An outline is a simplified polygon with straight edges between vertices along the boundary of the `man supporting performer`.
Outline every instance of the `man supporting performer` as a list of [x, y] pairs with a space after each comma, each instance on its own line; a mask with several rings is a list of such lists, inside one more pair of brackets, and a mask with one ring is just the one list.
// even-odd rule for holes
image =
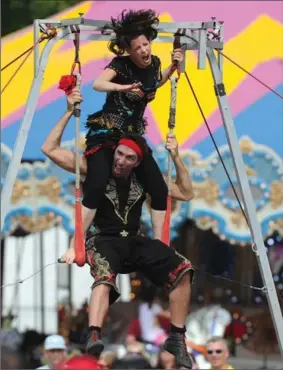
[[[171, 315], [171, 330], [169, 336], [164, 344], [164, 349], [173, 354], [178, 365], [191, 369], [192, 362], [185, 343], [185, 319], [188, 313], [190, 296], [190, 286], [193, 274], [193, 268], [190, 261], [157, 239], [152, 240], [139, 234], [141, 212], [143, 203], [146, 198], [146, 190], [142, 184], [137, 181], [133, 169], [138, 166], [149, 147], [141, 136], [127, 135], [120, 140], [114, 153], [112, 168], [112, 174], [109, 179], [105, 194], [99, 205], [93, 220], [87, 212], [83, 212], [83, 218], [84, 228], [87, 232], [86, 243], [86, 251], [87, 261], [91, 269], [91, 273], [95, 280], [92, 289], [89, 314], [89, 329], [86, 347], [87, 352], [93, 355], [99, 356], [104, 347], [101, 337], [101, 328], [110, 304], [114, 303], [120, 295], [116, 283], [116, 274], [140, 271], [156, 285], [165, 287], [169, 294], [169, 300]], [[67, 97], [68, 109], [50, 134], [42, 148], [43, 152], [59, 166], [70, 171], [75, 172], [75, 157], [73, 152], [60, 147], [61, 138], [64, 130], [73, 113], [75, 102], [83, 100], [77, 90]], [[192, 188], [187, 171], [178, 154], [177, 145], [174, 146], [174, 140], [169, 138], [167, 142], [167, 147], [171, 154], [177, 170], [177, 182], [172, 184], [172, 195], [181, 200], [188, 200], [192, 198]], [[75, 252], [72, 246], [61, 259], [70, 264], [75, 260]], [[81, 173], [86, 173], [86, 161], [82, 160]]]

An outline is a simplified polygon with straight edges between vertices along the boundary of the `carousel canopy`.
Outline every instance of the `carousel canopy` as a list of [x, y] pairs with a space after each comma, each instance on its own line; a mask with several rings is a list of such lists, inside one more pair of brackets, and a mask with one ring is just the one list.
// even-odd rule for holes
[[[46, 159], [40, 149], [46, 137], [65, 109], [65, 96], [57, 87], [61, 75], [69, 74], [74, 56], [74, 49], [72, 41], [59, 41], [52, 50], [47, 67], [39, 101], [22, 159], [36, 161], [32, 164], [23, 163], [15, 187], [10, 211], [6, 218], [5, 232], [9, 234], [19, 223], [30, 232], [36, 227], [47, 228], [60, 221], [68, 231], [73, 232], [73, 176], [58, 168]], [[282, 100], [230, 62], [224, 59], [224, 81], [232, 110], [246, 168], [248, 174], [264, 236], [277, 229], [282, 231], [283, 217], [282, 149], [283, 145]], [[200, 227], [211, 228], [222, 237], [236, 243], [250, 243], [251, 236], [214, 147], [207, 129], [185, 79], [181, 78], [178, 86], [177, 119], [176, 133], [184, 159], [191, 171], [195, 189], [195, 198], [189, 203], [177, 204], [173, 211], [172, 224], [173, 237], [181, 223], [188, 217], [195, 219]], [[160, 15], [161, 21], [171, 21], [210, 20], [211, 16], [224, 21], [225, 33], [225, 54], [283, 95], [282, 66], [282, 14], [279, 2], [263, 1], [254, 6], [254, 2], [179, 2], [157, 2], [149, 3]], [[1, 160], [1, 185], [3, 183], [33, 77], [33, 60], [31, 57], [2, 95]], [[186, 67], [207, 120], [237, 190], [236, 180], [221, 118], [218, 108], [209, 67], [203, 71], [197, 70], [197, 59], [195, 53], [187, 52]], [[82, 91], [83, 96], [81, 134], [84, 141], [84, 123], [87, 115], [100, 109], [106, 96], [92, 90], [92, 82], [112, 57], [105, 41], [82, 42], [81, 49], [82, 75], [83, 80]], [[167, 171], [167, 157], [162, 143], [166, 135], [169, 110], [170, 88], [169, 83], [159, 90], [157, 96], [145, 112], [149, 122], [147, 136], [162, 170]], [[129, 6], [129, 2], [85, 1], [63, 13], [58, 14], [53, 17], [57, 19], [78, 17], [78, 13], [84, 13], [85, 18], [107, 20]], [[32, 26], [3, 38], [2, 67], [33, 44]], [[171, 44], [153, 44], [153, 52], [160, 57], [164, 67], [170, 64]], [[63, 139], [66, 146], [74, 147], [75, 124], [70, 124], [67, 128]], [[2, 73], [2, 87], [6, 84], [18, 66], [19, 61]], [[130, 8], [149, 8], [148, 2], [137, 2]], [[142, 220], [149, 225], [149, 214], [145, 208]]]

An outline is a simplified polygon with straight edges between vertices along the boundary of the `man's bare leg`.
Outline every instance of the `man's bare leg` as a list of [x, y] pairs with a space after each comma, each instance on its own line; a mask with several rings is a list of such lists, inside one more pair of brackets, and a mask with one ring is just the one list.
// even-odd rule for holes
[[99, 356], [105, 347], [101, 338], [101, 329], [106, 316], [107, 312], [109, 308], [109, 302], [110, 286], [104, 284], [100, 284], [95, 287], [92, 291], [90, 299], [89, 312], [89, 325], [88, 334], [87, 338], [86, 351], [94, 356]]
[[190, 273], [187, 271], [181, 279], [179, 283], [173, 291], [169, 295], [169, 304], [171, 315], [171, 324], [175, 326], [183, 329], [184, 327], [186, 318], [188, 314], [191, 294]]
[[90, 299], [89, 312], [89, 326], [102, 327], [104, 321], [108, 310], [109, 308], [109, 303], [110, 285], [100, 284], [95, 287], [92, 291]]
[[169, 352], [175, 356], [177, 365], [190, 369], [192, 369], [193, 363], [191, 358], [187, 351], [185, 340], [185, 321], [188, 314], [190, 300], [191, 288], [190, 283], [191, 279], [190, 272], [186, 272], [183, 276], [178, 284], [173, 291], [170, 292], [169, 297], [169, 303], [171, 315], [171, 328], [169, 336], [164, 344], [164, 349]]

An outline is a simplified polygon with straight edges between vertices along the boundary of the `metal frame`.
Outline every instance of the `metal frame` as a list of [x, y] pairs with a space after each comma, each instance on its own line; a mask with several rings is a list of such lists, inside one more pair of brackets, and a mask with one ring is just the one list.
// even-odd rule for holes
[[[231, 154], [240, 188], [245, 211], [249, 221], [249, 225], [253, 239], [253, 249], [256, 254], [262, 277], [265, 285], [264, 289], [266, 293], [282, 357], [283, 359], [283, 319], [269, 263], [264, 244], [260, 226], [256, 216], [256, 210], [244, 165], [234, 125], [232, 113], [230, 108], [222, 79], [223, 65], [223, 58], [219, 53], [217, 59], [213, 50], [223, 50], [224, 29], [223, 22], [217, 22], [215, 18], [208, 22], [159, 23], [157, 32], [170, 35], [159, 35], [153, 42], [173, 43], [175, 33], [181, 30], [183, 36], [180, 37], [183, 53], [187, 50], [198, 50], [198, 69], [206, 69], [206, 58], [208, 59], [215, 85], [215, 89]], [[23, 120], [21, 124], [7, 173], [1, 196], [1, 230], [3, 229], [5, 218], [9, 210], [12, 192], [20, 165], [22, 156], [40, 93], [40, 89], [49, 55], [54, 44], [59, 40], [74, 40], [75, 36], [69, 26], [79, 26], [81, 40], [93, 40], [102, 41], [109, 40], [112, 34], [110, 30], [103, 30], [104, 25], [109, 22], [105, 21], [88, 19], [81, 17], [59, 21], [51, 19], [34, 21], [34, 42], [38, 41], [40, 29], [44, 31], [49, 25], [60, 29], [56, 37], [48, 41], [40, 55], [38, 44], [34, 50], [34, 78], [27, 102]], [[210, 37], [212, 31], [219, 35], [215, 39]], [[181, 71], [185, 68], [184, 62]], [[89, 31], [93, 32], [87, 35]]]

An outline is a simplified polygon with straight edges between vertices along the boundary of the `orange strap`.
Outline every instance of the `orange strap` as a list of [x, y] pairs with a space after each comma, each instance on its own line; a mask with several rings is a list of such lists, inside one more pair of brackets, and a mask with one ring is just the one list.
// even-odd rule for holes
[[[184, 31], [185, 30], [178, 29], [174, 36], [173, 50], [181, 48], [181, 45], [180, 38], [182, 35]], [[178, 63], [174, 63], [171, 67], [170, 71], [169, 72], [168, 79], [172, 76], [175, 71], [177, 71], [178, 80], [179, 80], [181, 75], [180, 68], [180, 64]]]
[[75, 25], [77, 26], [70, 26], [71, 31], [75, 34], [74, 47], [75, 45], [75, 56], [73, 66], [72, 64], [71, 74], [74, 74], [74, 72], [76, 68], [77, 65], [79, 74], [81, 74], [81, 64], [79, 56], [80, 44], [80, 31], [79, 26]]

